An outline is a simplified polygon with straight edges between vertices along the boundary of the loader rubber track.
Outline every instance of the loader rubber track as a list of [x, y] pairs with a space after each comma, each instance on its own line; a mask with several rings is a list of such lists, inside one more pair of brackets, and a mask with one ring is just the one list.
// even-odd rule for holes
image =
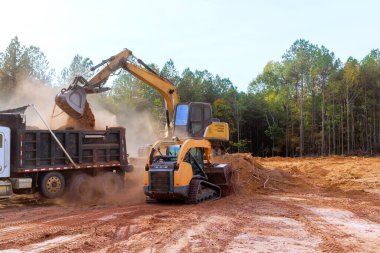
[[204, 201], [211, 200], [216, 200], [220, 198], [221, 196], [221, 191], [220, 187], [204, 180], [197, 179], [193, 179], [190, 183], [190, 187], [188, 196], [186, 200], [185, 199], [185, 203], [190, 204], [196, 204]]

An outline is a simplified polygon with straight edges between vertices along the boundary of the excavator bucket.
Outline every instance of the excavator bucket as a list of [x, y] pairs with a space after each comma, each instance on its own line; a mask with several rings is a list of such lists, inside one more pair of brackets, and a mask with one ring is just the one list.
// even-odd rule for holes
[[84, 114], [86, 105], [86, 93], [84, 88], [77, 86], [77, 87], [70, 89], [64, 89], [56, 96], [55, 101], [58, 106], [59, 107], [66, 113], [71, 117], [77, 119], [81, 118]]

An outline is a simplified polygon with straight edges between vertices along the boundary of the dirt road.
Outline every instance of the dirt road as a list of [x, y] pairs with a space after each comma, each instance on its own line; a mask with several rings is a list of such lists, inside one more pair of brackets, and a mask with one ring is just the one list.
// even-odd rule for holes
[[[4, 252], [380, 252], [380, 246], [380, 162], [380, 158], [349, 158], [293, 159], [275, 158], [267, 159], [254, 159], [246, 155], [219, 158], [233, 163], [237, 171], [235, 194], [217, 201], [195, 205], [184, 205], [179, 203], [165, 204], [151, 204], [139, 203], [139, 198], [124, 202], [100, 203], [89, 205], [82, 205], [61, 201], [44, 201], [25, 195], [0, 204], [0, 249]], [[133, 192], [137, 196], [142, 192]]]

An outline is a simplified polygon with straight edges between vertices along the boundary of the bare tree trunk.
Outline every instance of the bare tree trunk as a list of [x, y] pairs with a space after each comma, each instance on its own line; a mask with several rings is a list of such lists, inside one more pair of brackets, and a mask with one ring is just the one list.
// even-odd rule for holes
[[287, 103], [286, 108], [286, 135], [285, 133], [286, 139], [286, 157], [290, 156], [289, 155], [289, 149], [288, 151], [289, 147], [289, 106]]
[[351, 113], [351, 130], [352, 128], [351, 135], [351, 143], [352, 151], [356, 150], [355, 149], [355, 124], [354, 115], [354, 111], [352, 108]]
[[348, 87], [348, 83], [346, 86], [346, 130], [347, 134], [346, 132], [347, 138], [347, 153], [350, 153], [350, 132], [349, 115], [349, 104]]
[[[290, 144], [292, 145], [290, 145], [291, 147], [291, 154], [293, 158], [295, 155], [294, 150], [295, 146], [294, 148], [292, 141]], [[291, 128], [291, 137], [295, 136], [294, 135], [294, 124], [292, 121]]]
[[301, 82], [300, 100], [300, 138], [300, 156], [303, 157], [304, 151], [304, 77], [303, 75]]
[[368, 119], [367, 102], [367, 98], [366, 85], [364, 88], [364, 103], [365, 119], [365, 149], [367, 153], [369, 150], [369, 142], [368, 125]]
[[312, 92], [311, 96], [312, 102], [311, 122], [311, 132], [309, 138], [309, 153], [310, 151], [314, 154], [315, 154], [316, 148], [315, 131], [315, 121], [316, 115], [315, 117], [316, 112], [315, 107], [315, 93], [314, 88], [312, 88]]
[[369, 148], [370, 154], [373, 154], [373, 151], [372, 146], [373, 148], [372, 141], [372, 137], [371, 137], [373, 133], [372, 132], [372, 125], [370, 121], [369, 134], [370, 134], [369, 143]]
[[344, 104], [342, 104], [341, 117], [342, 121], [341, 119], [341, 153], [343, 156], [344, 152], [344, 128], [343, 124], [344, 125], [343, 123], [344, 119], [343, 121], [344, 117], [343, 118], [344, 114]]
[[[322, 138], [321, 145], [322, 145], [321, 148], [321, 155], [324, 156], [325, 154], [325, 110], [324, 106], [325, 102], [324, 92], [322, 89], [322, 116], [321, 114], [322, 118], [322, 133], [321, 140]], [[329, 152], [330, 154], [330, 151]]]
[[376, 145], [376, 115], [374, 110], [373, 113], [373, 144]]
[[336, 154], [336, 142], [335, 127], [336, 116], [335, 115], [335, 98], [333, 94], [333, 117], [332, 121], [333, 135], [333, 154]]
[[328, 154], [330, 157], [331, 153], [331, 120], [332, 120], [330, 116], [330, 120], [328, 122]]

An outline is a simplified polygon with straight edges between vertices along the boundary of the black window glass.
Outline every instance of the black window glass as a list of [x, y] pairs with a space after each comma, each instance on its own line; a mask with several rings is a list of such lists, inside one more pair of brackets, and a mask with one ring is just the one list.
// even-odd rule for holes
[[204, 107], [204, 120], [206, 121], [210, 121], [211, 119], [211, 108], [209, 107]]
[[192, 105], [191, 110], [191, 121], [202, 121], [202, 109], [201, 105]]
[[202, 123], [200, 122], [192, 122], [191, 125], [192, 136], [193, 135], [201, 134], [200, 133], [203, 128], [202, 127]]

